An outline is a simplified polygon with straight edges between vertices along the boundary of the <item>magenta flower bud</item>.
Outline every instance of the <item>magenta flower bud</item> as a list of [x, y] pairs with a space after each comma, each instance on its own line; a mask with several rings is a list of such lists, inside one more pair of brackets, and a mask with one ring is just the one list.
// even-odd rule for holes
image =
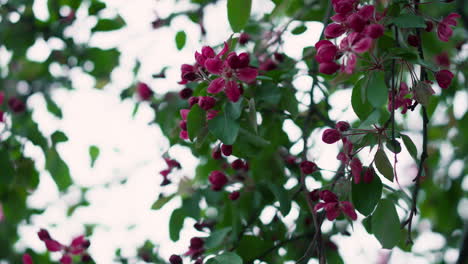
[[24, 112], [26, 108], [26, 105], [20, 100], [15, 97], [13, 97], [8, 100], [8, 105], [13, 112], [18, 113]]
[[33, 264], [33, 260], [31, 256], [29, 254], [25, 253], [24, 255], [23, 253], [22, 260], [23, 264]]
[[317, 53], [315, 57], [317, 62], [321, 63], [328, 62], [333, 62], [337, 54], [338, 50], [338, 49], [334, 44], [326, 45], [328, 44], [324, 44], [320, 46], [320, 47], [317, 51]]
[[92, 260], [91, 256], [87, 254], [84, 254], [83, 256], [82, 254], [81, 261], [86, 263], [87, 262], [91, 262]]
[[216, 56], [215, 52], [212, 48], [208, 46], [204, 46], [203, 48], [202, 46], [202, 55], [206, 57], [207, 58], [212, 58]]
[[239, 170], [244, 168], [244, 163], [241, 159], [237, 159], [235, 160], [231, 163], [231, 167], [235, 170]]
[[141, 100], [148, 100], [153, 96], [153, 92], [147, 84], [142, 82], [139, 82], [137, 85], [137, 93]]
[[60, 260], [60, 263], [63, 264], [72, 264], [72, 257], [70, 255], [66, 254], [62, 256]]
[[226, 60], [230, 68], [235, 69], [240, 68], [240, 62], [239, 58], [235, 52], [231, 52], [227, 57]]
[[179, 134], [179, 137], [184, 140], [188, 140], [189, 139], [188, 134], [188, 132], [183, 130], [181, 130]]
[[335, 128], [342, 132], [346, 131], [350, 129], [350, 124], [347, 122], [343, 121], [339, 121], [336, 125]]
[[275, 60], [279, 62], [283, 62], [285, 58], [284, 54], [276, 52], [275, 51], [274, 56]]
[[250, 35], [246, 33], [241, 33], [239, 37], [238, 41], [240, 45], [245, 45], [250, 39]]
[[326, 202], [337, 202], [338, 200], [338, 198], [336, 194], [328, 190], [322, 190], [324, 191], [320, 191], [319, 195], [321, 200], [325, 201]]
[[179, 123], [179, 126], [182, 130], [186, 131], [187, 129], [187, 122], [185, 120], [181, 120]]
[[41, 230], [37, 233], [40, 240], [43, 241], [47, 240], [51, 240], [51, 237], [49, 233], [46, 229], [39, 229]]
[[302, 172], [302, 173], [307, 174], [312, 174], [313, 172], [317, 171], [318, 168], [316, 164], [310, 161], [302, 161], [300, 164], [300, 168]]
[[339, 36], [343, 35], [346, 31], [346, 27], [341, 24], [334, 23], [330, 23], [325, 29], [324, 33], [326, 38], [330, 39], [339, 37]]
[[219, 171], [212, 171], [209, 176], [209, 181], [212, 185], [211, 184], [211, 189], [215, 191], [219, 191], [228, 183], [228, 179], [225, 174]]
[[179, 90], [179, 94], [180, 98], [185, 100], [190, 98], [191, 97], [193, 93], [192, 89], [188, 88], [185, 88], [180, 91]]
[[360, 160], [356, 157], [355, 157], [351, 160], [350, 164], [351, 170], [352, 176], [353, 174], [354, 182], [355, 184], [359, 184], [361, 177], [362, 168], [362, 164]]
[[340, 65], [334, 62], [322, 62], [324, 63], [320, 63], [319, 68], [319, 72], [325, 74], [329, 75], [333, 74], [339, 70], [340, 69]]
[[319, 199], [320, 198], [319, 193], [320, 193], [319, 189], [316, 189], [310, 192], [309, 193], [309, 199], [312, 201], [317, 202]]
[[284, 158], [284, 159], [287, 164], [292, 165], [296, 164], [297, 157], [296, 159], [296, 157], [292, 155], [289, 155]]
[[207, 110], [208, 110], [214, 107], [216, 103], [216, 99], [214, 97], [208, 96], [202, 96], [200, 97], [199, 98], [198, 104], [202, 109]]
[[420, 40], [417, 35], [410, 34], [409, 36], [408, 34], [407, 40], [408, 44], [414, 47], [418, 47], [420, 44]]
[[374, 39], [376, 39], [380, 37], [384, 34], [384, 29], [385, 29], [383, 25], [379, 24], [372, 24], [368, 26], [367, 26], [365, 30], [365, 34], [370, 37]]
[[322, 141], [328, 144], [332, 144], [340, 140], [341, 138], [341, 133], [336, 129], [326, 129], [322, 135]]
[[365, 171], [363, 179], [364, 183], [371, 183], [375, 176], [375, 172], [372, 166], [370, 167], [368, 167]]
[[44, 241], [47, 249], [48, 251], [53, 252], [61, 251], [63, 247], [63, 245], [58, 242], [58, 241], [50, 239]]
[[204, 242], [202, 238], [197, 237], [193, 237], [192, 239], [191, 237], [190, 244], [189, 248], [192, 249], [199, 249], [203, 248], [204, 244]]
[[183, 264], [182, 258], [178, 255], [177, 255], [174, 254], [170, 256], [169, 260], [170, 264]]
[[229, 194], [229, 199], [233, 201], [237, 200], [240, 196], [240, 192], [239, 191], [235, 191]]
[[356, 32], [360, 32], [363, 31], [366, 24], [364, 20], [358, 13], [354, 13], [349, 16], [348, 15], [347, 22], [348, 26]]
[[340, 1], [332, 1], [335, 12], [341, 14], [346, 14], [352, 11], [353, 9], [353, 7], [354, 1], [350, 0], [344, 0]]
[[221, 151], [219, 147], [215, 147], [217, 148], [214, 148], [211, 154], [212, 158], [216, 160], [218, 160], [222, 158]]
[[239, 68], [243, 68], [248, 67], [248, 66], [250, 62], [250, 58], [248, 53], [242, 52], [244, 53], [242, 53], [238, 55], [239, 61]]
[[436, 73], [436, 79], [438, 84], [441, 88], [446, 89], [450, 86], [451, 83], [453, 78], [454, 78], [454, 74], [448, 70], [441, 70]]
[[191, 107], [193, 106], [193, 105], [198, 103], [199, 101], [199, 97], [190, 97], [188, 100], [190, 108]]
[[428, 21], [425, 21], [426, 26], [425, 31], [427, 32], [431, 32], [433, 29], [434, 25], [432, 21], [426, 20]]
[[222, 144], [221, 149], [221, 150], [223, 154], [223, 155], [228, 156], [230, 156], [232, 153], [233, 148], [232, 145], [228, 145]]

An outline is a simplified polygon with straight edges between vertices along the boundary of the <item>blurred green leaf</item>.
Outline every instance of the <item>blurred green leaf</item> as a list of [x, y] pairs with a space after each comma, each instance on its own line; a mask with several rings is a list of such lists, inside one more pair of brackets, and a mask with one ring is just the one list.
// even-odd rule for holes
[[178, 50], [182, 50], [184, 47], [186, 43], [186, 33], [183, 31], [178, 31], [176, 34], [175, 38], [176, 46]]
[[388, 96], [388, 90], [386, 84], [385, 85], [384, 72], [379, 71], [372, 74], [371, 73], [370, 79], [368, 85], [366, 89], [367, 97], [369, 103], [376, 108], [380, 108], [385, 105], [386, 105]]
[[412, 157], [417, 161], [418, 161], [418, 156], [417, 149], [415, 145], [409, 136], [402, 134], [401, 135], [402, 139], [405, 146]]
[[59, 191], [63, 191], [67, 189], [72, 183], [72, 178], [71, 180], [69, 169], [66, 163], [62, 159], [55, 148], [50, 148], [46, 154], [46, 168], [50, 173], [56, 184], [59, 190]]
[[206, 118], [206, 112], [197, 105], [199, 104], [196, 104], [191, 107], [189, 114], [188, 112], [187, 121], [187, 128], [188, 134], [191, 140], [193, 141], [195, 137], [199, 134], [200, 130], [205, 126]]
[[97, 146], [93, 145], [89, 147], [89, 153], [91, 160], [90, 166], [93, 167], [94, 167], [95, 162], [99, 156], [100, 152], [100, 150]]
[[238, 135], [240, 126], [238, 122], [227, 116], [226, 112], [218, 114], [215, 118], [208, 121], [208, 125], [210, 132], [225, 144], [231, 145], [235, 142]]
[[397, 212], [394, 205], [390, 200], [386, 199], [382, 199], [379, 203], [373, 215], [371, 220], [372, 224], [372, 231], [375, 236], [379, 241], [383, 248], [390, 249], [397, 245], [400, 239], [401, 230], [400, 229], [400, 224]]
[[68, 137], [61, 131], [56, 131], [51, 135], [51, 139], [54, 146], [55, 145], [59, 143], [68, 141]]
[[367, 117], [372, 113], [373, 109], [372, 105], [367, 101], [367, 97], [363, 96], [362, 93], [363, 88], [362, 90], [363, 85], [365, 85], [366, 81], [365, 77], [364, 79], [360, 79], [354, 86], [352, 91], [352, 95], [351, 99], [352, 107], [354, 111], [361, 121], [366, 120]]
[[[372, 212], [379, 201], [381, 197], [382, 191], [382, 184], [380, 179], [378, 176], [374, 176], [374, 178], [371, 183], [365, 183], [362, 178], [363, 175], [361, 175], [361, 180], [359, 184], [352, 184], [352, 200], [353, 204], [358, 211], [362, 214], [366, 216], [372, 213]], [[362, 174], [364, 174], [366, 169], [365, 167]]]
[[155, 210], [159, 210], [160, 209], [171, 200], [175, 197], [176, 194], [175, 193], [168, 196], [160, 196], [153, 204], [151, 208], [151, 209]]
[[386, 178], [391, 181], [393, 181], [394, 176], [392, 164], [390, 162], [387, 156], [383, 150], [381, 149], [380, 149], [376, 152], [375, 157], [375, 165], [378, 171]]
[[178, 208], [173, 211], [170, 218], [169, 223], [169, 229], [170, 239], [173, 241], [178, 241], [180, 236], [180, 230], [182, 229], [185, 218], [185, 214], [186, 214], [182, 208]]
[[389, 24], [394, 23], [397, 27], [402, 28], [424, 28], [426, 27], [425, 20], [422, 16], [420, 16], [413, 14], [402, 14], [397, 17], [391, 18], [390, 19], [387, 24]]
[[246, 25], [249, 19], [251, 10], [252, 1], [250, 0], [228, 0], [227, 3], [227, 10], [229, 23], [231, 27], [234, 32], [240, 32]]
[[125, 26], [125, 21], [119, 16], [113, 19], [99, 19], [97, 23], [91, 30], [92, 32], [105, 31], [111, 31], [120, 29]]
[[231, 227], [227, 227], [219, 230], [217, 230], [211, 233], [209, 237], [207, 237], [204, 244], [206, 249], [216, 248], [223, 244], [223, 241], [224, 243], [226, 237], [232, 229]]

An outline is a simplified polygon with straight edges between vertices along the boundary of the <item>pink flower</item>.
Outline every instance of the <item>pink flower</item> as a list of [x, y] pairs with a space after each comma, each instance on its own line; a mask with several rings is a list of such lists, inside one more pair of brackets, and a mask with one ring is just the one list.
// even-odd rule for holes
[[204, 240], [201, 238], [197, 237], [193, 237], [190, 241], [189, 251], [188, 251], [183, 255], [187, 256], [191, 256], [192, 259], [195, 259], [199, 257], [205, 251], [204, 246]]
[[242, 90], [238, 83], [234, 81], [228, 81], [227, 85], [225, 87], [225, 93], [228, 99], [232, 102], [236, 102], [239, 100], [242, 93]]
[[366, 25], [366, 20], [360, 16], [358, 13], [354, 13], [349, 16], [348, 16], [346, 21], [348, 26], [349, 27], [356, 32], [362, 32], [364, 29]]
[[446, 17], [438, 24], [437, 31], [438, 38], [442, 41], [447, 42], [453, 34], [453, 30], [452, 30], [451, 26], [455, 26], [458, 24], [457, 23], [456, 19], [460, 17], [460, 15], [456, 13], [451, 13]]
[[33, 264], [33, 260], [31, 256], [29, 254], [25, 253], [26, 254], [23, 254], [22, 258], [23, 264]]
[[356, 63], [356, 54], [360, 54], [366, 52], [371, 48], [373, 39], [363, 34], [357, 33], [358, 32], [353, 32], [343, 39], [340, 43], [340, 50], [344, 53], [344, 57], [342, 67], [342, 71], [349, 74], [353, 73]]
[[215, 170], [216, 171], [212, 171], [209, 176], [209, 180], [211, 184], [211, 189], [215, 191], [219, 191], [220, 190], [228, 183], [228, 179], [225, 174], [219, 171]]
[[341, 138], [341, 133], [336, 129], [327, 129], [323, 132], [322, 137], [322, 141], [328, 144], [332, 144], [340, 140]]
[[351, 171], [352, 174], [354, 179], [354, 183], [357, 184], [360, 182], [361, 174], [363, 167], [362, 169], [362, 164], [360, 160], [356, 157], [354, 157], [351, 161], [350, 163]]
[[345, 26], [341, 24], [335, 23], [330, 23], [325, 29], [324, 34], [326, 38], [331, 39], [336, 38], [344, 34], [346, 31], [347, 30]]
[[139, 82], [137, 85], [137, 93], [141, 100], [148, 100], [153, 96], [153, 92], [147, 84], [142, 82]]
[[[409, 89], [405, 82], [400, 83], [400, 88], [395, 97], [395, 110], [401, 107], [402, 107], [402, 114], [405, 114], [410, 106], [412, 105], [412, 99], [406, 97], [409, 93]], [[392, 109], [392, 104], [393, 96], [392, 92], [389, 93], [389, 97], [388, 110], [391, 111]]]
[[318, 63], [328, 62], [332, 62], [334, 61], [338, 51], [338, 47], [337, 47], [331, 42], [327, 40], [322, 40], [318, 42], [317, 42], [315, 46], [317, 51], [315, 58]]
[[318, 169], [317, 165], [313, 162], [309, 161], [305, 160], [307, 161], [302, 161], [300, 164], [300, 166], [302, 173], [307, 174], [311, 174], [316, 171], [318, 170]]
[[454, 74], [448, 70], [444, 70], [441, 70], [436, 73], [436, 79], [439, 86], [443, 89], [447, 89], [450, 85], [454, 76]]
[[364, 34], [372, 38], [372, 39], [376, 39], [380, 37], [384, 34], [384, 26], [380, 24], [371, 24], [367, 26], [364, 31]]
[[339, 201], [337, 195], [332, 192], [328, 190], [320, 191], [320, 199], [324, 201], [319, 203], [315, 205], [314, 210], [315, 212], [323, 208], [325, 209], [327, 220], [332, 221], [337, 218], [342, 211], [346, 215], [353, 220], [357, 220], [357, 215], [352, 204], [347, 201]]

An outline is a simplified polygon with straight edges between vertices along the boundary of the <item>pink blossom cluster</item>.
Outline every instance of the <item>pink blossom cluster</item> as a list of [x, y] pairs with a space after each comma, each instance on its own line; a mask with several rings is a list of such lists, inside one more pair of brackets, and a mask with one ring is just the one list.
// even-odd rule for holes
[[437, 29], [437, 35], [440, 40], [446, 42], [448, 42], [450, 38], [451, 38], [453, 34], [453, 29], [451, 28], [457, 26], [457, 22], [456, 19], [461, 17], [460, 16], [460, 15], [456, 13], [450, 13], [447, 17], [443, 18], [438, 24]]
[[[61, 264], [72, 264], [73, 262], [72, 256], [80, 256], [81, 262], [89, 262], [92, 260], [87, 251], [90, 245], [90, 241], [85, 239], [86, 238], [82, 235], [74, 238], [70, 244], [71, 245], [66, 246], [51, 237], [49, 233], [46, 229], [42, 229], [38, 232], [38, 236], [41, 241], [43, 241], [46, 247], [49, 252], [61, 252], [63, 256], [59, 259]], [[23, 264], [33, 264], [33, 260], [31, 256], [27, 253], [23, 255]]]
[[[347, 34], [341, 41], [339, 47], [328, 40], [322, 40], [316, 43], [316, 59], [319, 64], [319, 73], [332, 74], [340, 70], [345, 73], [352, 74], [356, 66], [358, 56], [371, 48], [374, 40], [377, 39], [383, 35], [385, 27], [378, 22], [382, 19], [383, 15], [375, 11], [375, 7], [371, 5], [358, 6], [359, 1], [355, 0], [332, 0], [333, 7], [336, 14], [330, 18], [335, 22], [328, 25], [325, 29], [324, 33], [326, 38], [331, 39]], [[341, 65], [335, 61], [341, 59]]]

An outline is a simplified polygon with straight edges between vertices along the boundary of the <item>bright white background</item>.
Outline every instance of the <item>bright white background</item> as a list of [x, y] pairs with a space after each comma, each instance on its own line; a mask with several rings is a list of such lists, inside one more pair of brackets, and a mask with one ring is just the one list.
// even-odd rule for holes
[[[44, 171], [44, 158], [34, 146], [27, 146], [28, 153], [38, 161], [36, 166], [42, 171], [40, 186], [28, 200], [29, 205], [36, 208], [47, 208], [44, 214], [33, 218], [31, 225], [22, 225], [20, 229], [21, 239], [17, 245], [19, 252], [29, 246], [37, 251], [46, 251], [43, 244], [36, 235], [38, 228], [48, 228], [54, 237], [65, 244], [84, 231], [84, 224], [97, 224], [91, 239], [90, 253], [97, 263], [113, 263], [114, 250], [121, 247], [124, 256], [134, 256], [136, 247], [148, 239], [160, 245], [160, 254], [167, 259], [172, 253], [181, 254], [187, 250], [190, 238], [195, 235], [204, 235], [194, 230], [192, 220], [185, 222], [186, 226], [178, 243], [170, 241], [168, 233], [170, 211], [181, 203], [175, 199], [160, 211], [153, 211], [149, 209], [161, 192], [174, 192], [176, 184], [163, 188], [159, 186], [161, 178], [158, 172], [166, 167], [161, 157], [168, 149], [168, 143], [157, 126], [147, 124], [154, 119], [152, 110], [144, 102], [134, 119], [132, 113], [136, 99], [121, 102], [119, 98], [120, 91], [134, 84], [132, 73], [136, 58], [143, 63], [137, 79], [148, 83], [158, 96], [170, 90], [177, 91], [182, 88], [177, 83], [180, 75], [179, 68], [182, 63], [193, 63], [193, 53], [204, 45], [216, 45], [227, 39], [231, 33], [226, 16], [226, 1], [221, 1], [206, 8], [205, 25], [208, 34], [206, 39], [202, 39], [197, 25], [182, 17], [174, 19], [170, 28], [163, 28], [156, 31], [151, 28], [151, 22], [158, 16], [164, 18], [173, 12], [190, 9], [189, 1], [149, 0], [106, 0], [108, 8], [100, 16], [112, 17], [119, 13], [127, 23], [126, 27], [118, 31], [90, 35], [90, 29], [97, 19], [86, 17], [83, 9], [78, 10], [76, 20], [66, 32], [77, 41], [104, 48], [118, 47], [121, 52], [120, 65], [112, 74], [112, 83], [97, 91], [93, 78], [79, 70], [65, 71], [59, 67], [50, 67], [55, 75], [68, 75], [73, 81], [74, 90], [57, 89], [53, 95], [62, 109], [64, 118], [60, 121], [47, 112], [43, 98], [36, 95], [28, 101], [28, 107], [34, 108], [34, 118], [39, 122], [41, 130], [47, 135], [61, 129], [68, 135], [69, 141], [58, 146], [59, 152], [70, 167], [72, 176], [77, 186], [93, 188], [85, 195], [91, 206], [78, 208], [71, 217], [66, 217], [67, 207], [79, 201], [79, 187], [73, 187], [65, 194], [59, 194], [49, 174]], [[379, 256], [386, 255], [389, 251], [381, 250], [378, 241], [372, 236], [368, 235], [360, 224], [356, 224], [349, 237], [337, 235], [332, 238], [347, 263], [379, 263]], [[413, 252], [426, 254], [427, 259], [406, 254], [397, 249], [393, 251], [390, 263], [429, 263], [435, 254], [427, 251], [440, 249], [445, 242], [443, 237], [430, 232], [430, 223], [423, 223], [418, 227], [423, 233], [416, 240]], [[289, 56], [300, 59], [303, 47], [315, 44], [322, 27], [320, 23], [309, 22], [307, 31], [299, 36], [286, 35], [283, 51]], [[335, 93], [330, 99], [332, 119], [352, 121], [356, 118], [350, 106], [350, 89]], [[312, 142], [315, 151], [309, 157], [323, 167], [333, 170], [339, 163], [328, 158], [336, 156], [337, 150], [315, 139], [321, 132], [317, 131]], [[182, 177], [192, 177], [197, 162], [187, 149], [176, 147], [169, 150], [170, 155], [181, 162], [183, 169], [173, 175], [175, 182]], [[60, 40], [37, 41], [27, 54], [31, 60], [44, 61], [52, 48], [60, 48]], [[398, 166], [402, 186], [408, 184], [414, 176], [416, 170], [408, 154], [403, 153]], [[273, 3], [268, 0], [255, 0], [252, 13], [258, 16], [273, 9]], [[183, 29], [187, 34], [187, 45], [181, 52], [177, 51], [174, 42], [175, 33]], [[47, 20], [46, 0], [35, 1], [34, 12], [39, 19]], [[90, 168], [89, 145], [97, 145], [101, 152], [94, 168]], [[312, 81], [308, 76], [297, 77], [294, 85], [301, 91], [308, 89]], [[413, 121], [408, 129], [418, 133], [421, 122], [417, 114], [409, 112], [409, 118]], [[166, 65], [170, 66], [165, 80], [153, 80], [151, 75], [158, 72]], [[300, 137], [298, 128], [290, 123], [286, 123], [290, 138]], [[445, 255], [446, 262], [454, 262], [458, 254], [456, 248]], [[286, 218], [292, 222], [298, 214], [296, 206]], [[458, 92], [456, 100], [466, 102], [467, 92]], [[466, 103], [457, 111], [457, 117], [462, 116], [466, 110]], [[467, 205], [466, 200], [458, 206], [460, 213], [464, 212]], [[267, 209], [262, 215], [262, 221], [272, 217]], [[458, 175], [459, 168], [450, 168], [450, 175]], [[310, 188], [320, 187], [313, 180], [307, 183]], [[331, 223], [326, 221], [323, 226], [324, 231], [331, 229]], [[308, 99], [298, 95], [298, 99], [306, 103]], [[444, 156], [449, 157], [450, 148]], [[303, 148], [299, 144], [295, 149]]]

